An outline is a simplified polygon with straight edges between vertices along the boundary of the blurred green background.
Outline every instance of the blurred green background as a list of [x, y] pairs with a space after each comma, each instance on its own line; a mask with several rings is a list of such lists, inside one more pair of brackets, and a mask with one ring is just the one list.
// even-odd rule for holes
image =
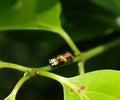
[[[60, 0], [62, 7], [61, 20], [63, 28], [65, 29], [81, 51], [85, 51], [97, 46], [101, 44], [107, 43], [119, 37], [120, 37], [120, 31], [119, 26], [116, 21], [116, 20], [120, 15], [119, 9], [117, 9], [117, 5], [114, 5], [113, 0], [108, 0], [108, 2], [104, 0], [76, 0], [72, 1], [68, 0]], [[31, 67], [40, 67], [48, 65], [48, 60], [56, 55], [61, 53], [65, 51], [71, 51], [69, 47], [63, 39], [58, 35], [51, 32], [44, 31], [26, 30], [16, 30], [12, 31], [0, 31], [0, 60], [2, 60], [8, 62], [14, 63]], [[37, 76], [27, 81], [22, 87], [19, 92], [17, 96], [17, 100], [63, 100], [63, 96], [62, 87], [59, 83], [53, 80], [47, 78], [39, 77]], [[103, 53], [103, 54], [97, 56], [88, 61], [85, 66], [86, 72], [92, 71], [100, 69], [115, 69], [119, 70], [120, 68], [120, 46], [119, 46], [115, 48]], [[23, 73], [14, 70], [8, 69], [0, 69], [0, 100], [3, 100], [11, 91], [15, 85], [18, 80], [22, 77]], [[74, 76], [78, 74], [77, 65], [76, 63], [70, 65], [59, 68], [51, 72], [53, 72], [63, 76], [70, 77]], [[7, 2], [3, 2], [2, 0], [0, 2], [2, 7], [3, 5], [7, 7]], [[12, 0], [9, 2], [13, 2], [16, 0]], [[9, 0], [4, 0], [7, 1]]]

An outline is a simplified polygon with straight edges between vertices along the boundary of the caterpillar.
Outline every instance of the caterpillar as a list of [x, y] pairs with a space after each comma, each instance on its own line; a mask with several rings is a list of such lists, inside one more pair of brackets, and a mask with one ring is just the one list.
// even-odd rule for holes
[[67, 62], [71, 62], [72, 61], [74, 57], [72, 53], [68, 52], [64, 52], [66, 53], [61, 54], [54, 58], [50, 59], [49, 60], [49, 65], [52, 67], [54, 67]]

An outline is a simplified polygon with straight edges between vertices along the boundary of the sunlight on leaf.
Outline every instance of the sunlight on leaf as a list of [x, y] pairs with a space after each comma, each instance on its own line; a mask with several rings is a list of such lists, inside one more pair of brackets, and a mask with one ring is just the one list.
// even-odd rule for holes
[[43, 30], [56, 31], [54, 30], [57, 26], [58, 29], [60, 26], [60, 20], [59, 18], [61, 10], [61, 6], [59, 1], [57, 0], [16, 0], [7, 0], [3, 1], [4, 0], [0, 1], [0, 14], [1, 12], [0, 19], [0, 30], [8, 30], [25, 29], [33, 29], [37, 30], [41, 29]]
[[120, 78], [120, 73], [119, 71], [111, 70], [98, 70], [100, 71], [96, 71], [84, 74], [85, 75], [75, 76], [77, 77], [68, 78], [68, 79], [73, 85], [70, 86], [69, 84], [63, 84], [64, 92], [64, 100], [120, 100], [119, 97], [120, 99], [119, 89], [120, 91], [120, 80], [119, 76]]

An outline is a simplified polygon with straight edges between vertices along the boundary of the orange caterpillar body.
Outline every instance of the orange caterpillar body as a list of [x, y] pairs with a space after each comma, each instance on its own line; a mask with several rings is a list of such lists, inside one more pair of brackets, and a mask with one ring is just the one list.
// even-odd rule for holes
[[66, 53], [59, 55], [55, 58], [51, 59], [49, 59], [49, 65], [53, 67], [61, 64], [64, 63], [72, 61], [74, 57], [72, 54], [73, 53], [68, 52], [64, 52]]

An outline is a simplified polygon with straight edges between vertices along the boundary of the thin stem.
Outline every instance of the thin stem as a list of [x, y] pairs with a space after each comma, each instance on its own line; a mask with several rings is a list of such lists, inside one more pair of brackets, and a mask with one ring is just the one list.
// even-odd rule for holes
[[58, 29], [58, 31], [59, 35], [63, 37], [67, 43], [73, 51], [76, 56], [79, 55], [80, 55], [80, 51], [79, 50], [75, 44], [66, 32], [62, 29]]
[[7, 97], [3, 100], [15, 100], [17, 93], [22, 85], [24, 85], [22, 84], [30, 78], [30, 76], [26, 74], [18, 81], [18, 82], [8, 97]]
[[53, 69], [52, 68], [51, 66], [47, 66], [39, 68], [41, 70], [49, 71]]
[[[82, 53], [80, 56], [76, 56], [73, 61], [74, 62], [70, 62], [72, 63], [81, 61], [81, 60], [85, 62], [87, 60], [88, 60], [93, 57], [101, 53], [105, 52], [105, 51], [115, 47], [119, 45], [120, 45], [120, 38], [119, 38], [115, 40], [106, 44], [98, 46], [98, 47], [92, 49]], [[0, 68], [9, 68], [18, 70], [24, 72], [30, 72], [35, 68], [31, 68], [16, 64], [4, 62], [2, 61], [0, 61]], [[52, 66], [44, 66], [46, 67], [36, 68], [36, 70], [40, 70], [38, 69], [42, 70], [49, 71], [53, 69], [53, 68], [50, 67]], [[64, 66], [63, 64], [62, 66]]]
[[[95, 57], [95, 56], [108, 50], [120, 45], [120, 38], [119, 38], [115, 40], [113, 40], [113, 41], [106, 44], [102, 45], [99, 46], [84, 52], [79, 56], [76, 56], [73, 61], [73, 62], [68, 63], [68, 64], [77, 62], [82, 61], [83, 63], [83, 64], [82, 66], [79, 62], [78, 64], [79, 68], [77, 69], [79, 69], [79, 73], [82, 74], [84, 73], [84, 65], [85, 61], [91, 59], [89, 58]], [[38, 69], [49, 71], [54, 69], [49, 66], [47, 66], [45, 67], [40, 68]], [[60, 65], [63, 66], [65, 65]]]
[[31, 71], [31, 68], [26, 67], [21, 65], [10, 63], [5, 62], [1, 61], [0, 62], [0, 68], [9, 68], [18, 70], [24, 72]]
[[85, 72], [84, 66], [84, 62], [83, 61], [79, 61], [78, 64], [78, 70], [80, 75], [84, 74]]
[[57, 81], [63, 85], [64, 84], [68, 85], [70, 87], [76, 87], [76, 85], [75, 85], [71, 82], [68, 80], [68, 78], [63, 77], [50, 72], [42, 71], [44, 70], [39, 70], [39, 73], [37, 73], [41, 76], [47, 77], [53, 79]]
[[98, 46], [98, 47], [92, 49], [85, 52], [81, 55], [83, 57], [81, 57], [84, 61], [88, 60], [93, 57], [108, 50], [116, 46], [120, 45], [120, 38], [119, 38], [115, 40], [106, 44]]
[[[53, 73], [41, 70], [37, 70], [39, 71], [38, 74], [38, 75], [50, 78], [55, 80], [61, 83], [62, 83], [62, 82], [65, 78], [61, 76], [57, 75]], [[62, 81], [61, 82], [61, 80], [62, 80]]]

